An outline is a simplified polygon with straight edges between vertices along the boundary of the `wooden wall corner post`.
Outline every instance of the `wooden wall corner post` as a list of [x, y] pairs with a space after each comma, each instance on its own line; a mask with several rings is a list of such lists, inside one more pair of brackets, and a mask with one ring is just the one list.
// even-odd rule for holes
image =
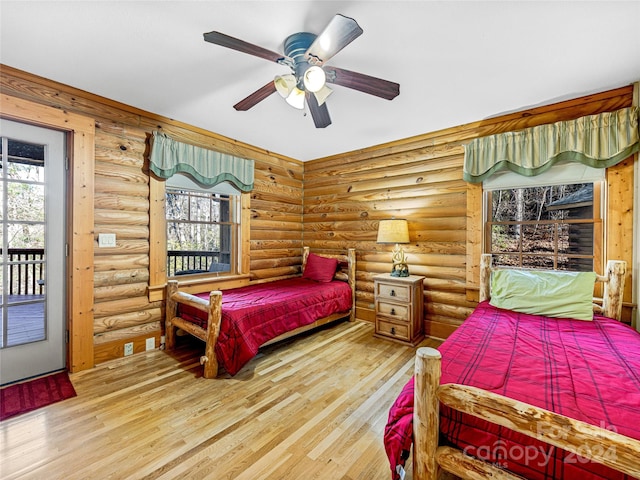
[[439, 433], [439, 401], [436, 393], [440, 385], [441, 369], [441, 355], [438, 350], [428, 347], [422, 347], [417, 350], [415, 359], [413, 431], [414, 439], [413, 464], [413, 480], [436, 480], [438, 476], [438, 466], [436, 462], [436, 451], [438, 447]]
[[165, 314], [165, 335], [166, 349], [171, 351], [175, 346], [175, 328], [172, 322], [173, 318], [177, 315], [177, 303], [173, 296], [178, 290], [178, 282], [175, 280], [170, 280], [167, 284]]
[[215, 351], [215, 347], [219, 333], [222, 314], [222, 291], [211, 291], [209, 298], [208, 325], [206, 337], [205, 355], [200, 358], [201, 362], [204, 366], [204, 378], [209, 379], [216, 378], [218, 371], [218, 363]]

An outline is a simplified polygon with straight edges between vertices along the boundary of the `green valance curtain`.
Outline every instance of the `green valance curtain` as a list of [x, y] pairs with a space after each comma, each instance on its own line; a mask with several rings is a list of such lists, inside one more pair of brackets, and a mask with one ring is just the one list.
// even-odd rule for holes
[[618, 163], [640, 150], [639, 116], [640, 107], [631, 107], [611, 112], [582, 117], [572, 120], [537, 126], [514, 132], [509, 132], [475, 139], [465, 146], [465, 153], [463, 179], [472, 183], [479, 183], [497, 171], [510, 170], [524, 176], [535, 176], [547, 170], [558, 161], [572, 161], [598, 168], [606, 168]]
[[184, 173], [189, 175], [200, 184], [210, 187], [226, 181], [230, 183], [243, 192], [247, 192], [253, 190], [254, 176], [254, 161], [175, 141], [163, 133], [153, 132], [153, 137], [150, 158], [150, 170], [161, 178], [169, 178], [176, 173]]

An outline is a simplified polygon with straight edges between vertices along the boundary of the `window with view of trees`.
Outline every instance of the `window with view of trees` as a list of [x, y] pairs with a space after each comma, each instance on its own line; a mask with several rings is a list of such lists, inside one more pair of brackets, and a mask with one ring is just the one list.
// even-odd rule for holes
[[494, 264], [499, 265], [549, 269], [591, 271], [599, 267], [597, 254], [602, 232], [600, 214], [600, 182], [591, 183], [500, 189], [486, 192], [485, 250], [494, 256]]
[[240, 196], [194, 191], [186, 189], [167, 187], [166, 192], [167, 263], [167, 272], [169, 276], [208, 272], [226, 272], [235, 273], [238, 236]]

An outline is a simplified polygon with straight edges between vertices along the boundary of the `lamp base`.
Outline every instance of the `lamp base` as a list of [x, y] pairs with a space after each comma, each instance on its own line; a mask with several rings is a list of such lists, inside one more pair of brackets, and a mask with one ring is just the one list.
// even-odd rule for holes
[[392, 270], [390, 275], [393, 277], [406, 277], [410, 276], [408, 266], [406, 263], [394, 263], [393, 266]]

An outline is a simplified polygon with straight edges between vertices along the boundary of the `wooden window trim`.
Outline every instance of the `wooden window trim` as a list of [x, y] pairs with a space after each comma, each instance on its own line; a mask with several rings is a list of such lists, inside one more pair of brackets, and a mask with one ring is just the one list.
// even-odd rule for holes
[[[604, 196], [598, 198], [603, 198], [603, 202], [600, 206], [601, 216], [601, 221], [596, 224], [596, 228], [601, 230], [598, 234], [603, 240], [602, 244], [596, 245], [594, 253], [600, 258], [607, 259], [621, 259], [631, 263], [631, 242], [625, 242], [624, 238], [633, 238], [633, 233], [629, 229], [632, 224], [624, 217], [633, 213], [630, 209], [619, 207], [633, 195], [629, 190], [628, 179], [633, 177], [634, 157], [613, 167], [608, 168], [606, 174], [606, 191]], [[477, 302], [479, 297], [480, 260], [483, 250], [484, 225], [483, 190], [481, 184], [469, 184], [467, 186], [467, 231], [466, 296], [468, 301]], [[628, 269], [625, 287], [625, 299], [631, 299], [631, 273], [632, 269]], [[628, 315], [624, 311], [630, 305], [624, 304], [623, 309], [623, 316]], [[623, 224], [628, 227], [622, 229]]]
[[[167, 283], [166, 257], [166, 212], [165, 181], [157, 178], [150, 172], [150, 241], [149, 264], [150, 274], [148, 294], [149, 300], [151, 302], [164, 300], [165, 287]], [[210, 274], [200, 274], [186, 277], [179, 282], [180, 288], [189, 293], [196, 293], [223, 287], [227, 288], [243, 286], [249, 283], [250, 250], [250, 193], [241, 193], [240, 198], [241, 209], [240, 216], [240, 242], [241, 254], [237, 274], [228, 275]]]

